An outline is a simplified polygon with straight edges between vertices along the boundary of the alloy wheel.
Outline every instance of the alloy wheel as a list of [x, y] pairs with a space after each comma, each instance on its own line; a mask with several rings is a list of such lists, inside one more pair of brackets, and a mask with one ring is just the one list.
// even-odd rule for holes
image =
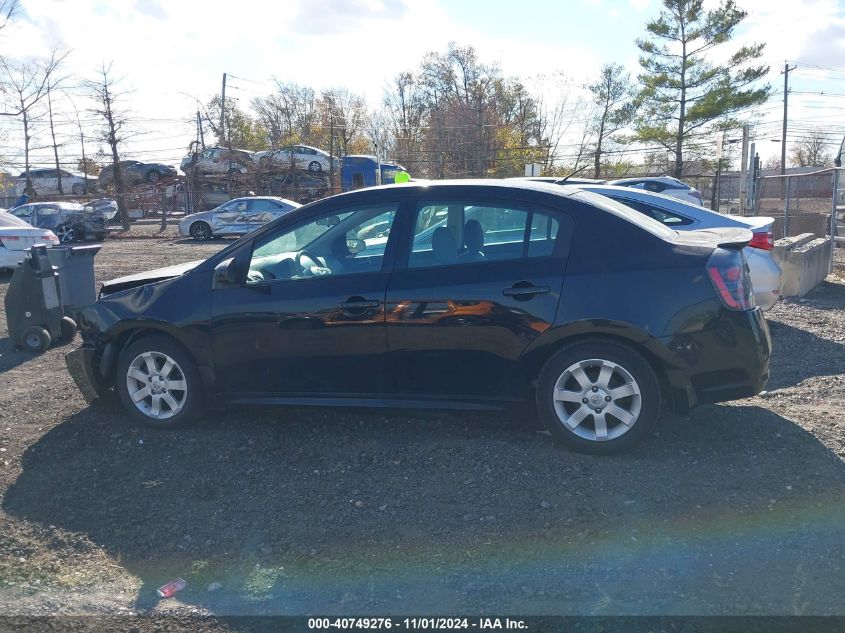
[[588, 359], [570, 365], [558, 378], [553, 391], [554, 409], [561, 423], [570, 431], [582, 439], [598, 442], [612, 440], [625, 434], [636, 424], [642, 408], [642, 395], [640, 387], [629, 371], [617, 363], [601, 359]]
[[183, 371], [173, 358], [161, 352], [149, 351], [138, 355], [129, 365], [126, 376], [127, 392], [135, 407], [146, 416], [158, 420], [163, 420], [174, 416], [180, 412], [185, 405], [188, 394], [188, 385]]
[[66, 243], [73, 242], [75, 238], [75, 230], [71, 226], [63, 225], [56, 228], [55, 233], [59, 239], [61, 243]]
[[190, 233], [193, 238], [200, 241], [209, 240], [212, 236], [211, 227], [206, 222], [198, 222], [190, 226]]

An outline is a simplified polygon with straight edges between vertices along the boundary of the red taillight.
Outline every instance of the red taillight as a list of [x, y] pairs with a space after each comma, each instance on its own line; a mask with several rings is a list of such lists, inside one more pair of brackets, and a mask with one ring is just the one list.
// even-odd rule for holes
[[751, 247], [766, 250], [772, 250], [774, 245], [773, 233], [770, 231], [768, 232], [754, 232], [753, 237], [749, 245]]
[[731, 251], [724, 249], [717, 249], [711, 257], [707, 265], [707, 271], [712, 283], [724, 306], [728, 309], [737, 311], [748, 310], [755, 308], [752, 288], [745, 261], [740, 251]]

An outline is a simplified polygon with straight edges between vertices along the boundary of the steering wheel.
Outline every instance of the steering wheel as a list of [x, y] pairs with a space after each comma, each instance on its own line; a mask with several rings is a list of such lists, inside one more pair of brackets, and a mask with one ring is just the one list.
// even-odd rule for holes
[[296, 265], [300, 268], [303, 274], [311, 272], [302, 264], [302, 258], [306, 257], [311, 260], [312, 264], [316, 266], [321, 267], [322, 265], [320, 261], [317, 256], [310, 252], [306, 250], [302, 250], [297, 253], [295, 260]]

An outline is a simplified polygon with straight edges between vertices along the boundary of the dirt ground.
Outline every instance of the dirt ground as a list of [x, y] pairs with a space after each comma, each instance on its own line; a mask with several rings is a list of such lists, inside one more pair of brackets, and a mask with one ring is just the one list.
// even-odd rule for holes
[[[549, 614], [845, 614], [845, 277], [832, 276], [805, 300], [782, 302], [767, 315], [775, 344], [769, 392], [740, 402], [702, 407], [686, 417], [665, 421], [655, 434], [629, 454], [607, 458], [580, 455], [555, 447], [528, 409], [498, 414], [387, 412], [323, 409], [243, 409], [210, 414], [199, 425], [176, 432], [157, 432], [135, 425], [114, 405], [87, 406], [66, 372], [62, 356], [79, 340], [36, 357], [11, 349], [3, 314], [0, 322], [0, 614], [116, 614], [141, 613], [287, 614], [492, 613]], [[196, 244], [150, 233], [147, 239], [119, 238], [107, 241], [95, 262], [98, 280], [211, 255], [227, 242]], [[155, 589], [177, 576], [189, 583], [174, 599], [158, 600]], [[0, 299], [8, 286], [9, 275], [0, 278]]]

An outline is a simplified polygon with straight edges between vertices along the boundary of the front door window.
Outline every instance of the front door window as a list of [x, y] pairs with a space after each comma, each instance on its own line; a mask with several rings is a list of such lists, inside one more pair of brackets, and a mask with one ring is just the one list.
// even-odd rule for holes
[[340, 211], [324, 215], [278, 233], [269, 235], [256, 243], [250, 262], [248, 284], [283, 279], [298, 279], [375, 272], [381, 269], [388, 236], [396, 216], [397, 204], [391, 203], [384, 205], [369, 205], [355, 209]]

